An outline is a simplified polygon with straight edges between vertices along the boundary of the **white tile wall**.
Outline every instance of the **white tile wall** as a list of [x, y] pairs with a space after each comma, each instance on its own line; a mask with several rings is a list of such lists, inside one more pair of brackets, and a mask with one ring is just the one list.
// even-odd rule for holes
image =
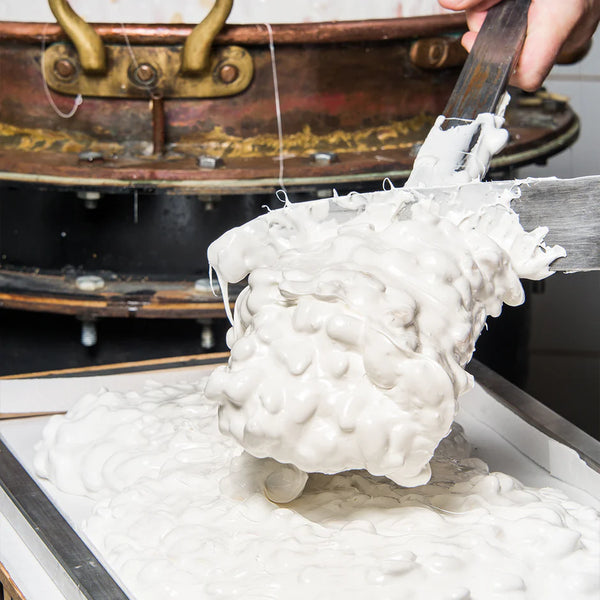
[[563, 178], [600, 174], [600, 121], [598, 110], [600, 103], [600, 33], [597, 33], [590, 52], [582, 61], [573, 65], [555, 66], [544, 85], [549, 91], [569, 96], [571, 105], [580, 118], [582, 127], [579, 139], [572, 147], [549, 160], [547, 166], [530, 166], [522, 169], [520, 175], [541, 177], [546, 176], [555, 176]]

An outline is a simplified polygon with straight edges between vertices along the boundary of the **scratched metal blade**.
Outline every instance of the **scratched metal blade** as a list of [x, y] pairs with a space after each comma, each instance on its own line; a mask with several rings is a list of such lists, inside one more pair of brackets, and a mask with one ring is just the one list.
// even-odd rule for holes
[[[600, 271], [600, 175], [565, 180], [549, 178], [543, 179], [514, 180], [489, 183], [476, 183], [483, 196], [488, 189], [500, 194], [503, 189], [514, 189], [518, 185], [520, 189], [520, 196], [511, 202], [511, 207], [519, 216], [519, 220], [525, 230], [530, 231], [539, 226], [547, 227], [549, 231], [545, 238], [545, 243], [549, 245], [559, 244], [568, 252], [566, 257], [556, 259], [551, 266], [552, 271]], [[351, 209], [344, 206], [338, 198], [329, 199], [330, 212], [340, 223], [351, 218], [359, 212], [361, 208]], [[443, 198], [444, 194], [452, 195], [456, 194], [457, 186], [447, 187], [404, 189], [418, 198], [432, 194]]]
[[473, 120], [481, 113], [495, 113], [507, 86], [509, 78], [515, 66], [524, 42], [527, 26], [527, 17], [530, 0], [505, 0], [489, 9], [488, 13], [443, 113], [446, 118], [466, 119]]

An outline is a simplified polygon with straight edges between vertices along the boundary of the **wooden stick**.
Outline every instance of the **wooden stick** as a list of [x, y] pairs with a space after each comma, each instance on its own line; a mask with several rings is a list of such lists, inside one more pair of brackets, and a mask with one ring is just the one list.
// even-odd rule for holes
[[12, 413], [6, 412], [4, 413], [0, 412], [0, 421], [16, 419], [30, 418], [35, 417], [50, 416], [64, 414], [67, 412], [65, 411], [49, 411], [45, 412], [26, 412]]
[[0, 583], [3, 590], [3, 594], [4, 600], [25, 600], [24, 596], [14, 581], [10, 576], [8, 572], [2, 563], [0, 563]]
[[182, 368], [200, 366], [206, 361], [206, 366], [226, 362], [230, 352], [220, 352], [212, 353], [171, 357], [130, 362], [116, 363], [64, 369], [60, 369], [40, 372], [34, 372], [6, 375], [0, 376], [0, 380], [29, 379], [55, 377], [63, 377], [73, 375], [101, 375], [107, 371], [111, 374], [146, 372], [150, 378], [153, 370], [173, 368], [173, 366]]

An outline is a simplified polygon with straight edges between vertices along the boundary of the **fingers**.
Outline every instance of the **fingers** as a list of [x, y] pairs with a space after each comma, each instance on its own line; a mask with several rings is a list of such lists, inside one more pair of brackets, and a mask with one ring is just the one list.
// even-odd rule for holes
[[466, 13], [467, 15], [467, 23], [469, 31], [477, 33], [479, 32], [487, 15], [487, 10], [480, 10], [470, 10]]
[[550, 71], [560, 51], [566, 45], [577, 49], [586, 44], [595, 30], [598, 22], [599, 3], [582, 0], [572, 0], [568, 3], [561, 0], [532, 0], [528, 18], [528, 28], [527, 35], [517, 68], [510, 82], [527, 91], [533, 91], [539, 88]]
[[461, 42], [463, 46], [467, 51], [468, 52], [470, 52], [475, 41], [477, 34], [476, 32], [469, 31], [462, 36]]
[[[600, 19], [600, 0], [532, 0], [528, 16], [528, 26], [527, 35], [519, 62], [510, 83], [528, 91], [533, 91], [540, 87], [553, 65], [562, 47], [574, 53], [586, 45], [595, 31]], [[462, 38], [462, 43], [469, 52], [490, 8], [499, 0], [438, 0], [443, 7], [454, 10], [466, 10], [469, 30]]]
[[496, 4], [501, 0], [439, 0], [439, 4], [443, 7], [451, 10], [460, 11], [471, 11], [469, 10], [485, 11], [495, 4]]
[[[540, 87], [553, 65], [555, 60], [571, 29], [575, 24], [572, 20], [571, 15], [565, 15], [563, 11], [556, 15], [556, 7], [547, 2], [533, 3], [530, 9], [527, 34], [520, 58], [510, 83], [528, 91], [534, 91]], [[544, 3], [544, 10], [539, 9]]]

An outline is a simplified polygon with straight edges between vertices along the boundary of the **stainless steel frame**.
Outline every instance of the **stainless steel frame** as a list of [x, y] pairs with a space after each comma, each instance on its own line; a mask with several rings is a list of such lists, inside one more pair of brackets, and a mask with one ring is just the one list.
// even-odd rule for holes
[[129, 600], [127, 596], [35, 482], [8, 449], [0, 436], [0, 508], [7, 519], [56, 584], [67, 600], [78, 600], [84, 598], [91, 600]]
[[582, 460], [592, 469], [600, 474], [600, 441], [595, 439], [537, 400], [478, 361], [474, 360], [466, 368], [474, 376], [476, 381], [497, 401], [531, 425], [549, 437], [576, 451]]

